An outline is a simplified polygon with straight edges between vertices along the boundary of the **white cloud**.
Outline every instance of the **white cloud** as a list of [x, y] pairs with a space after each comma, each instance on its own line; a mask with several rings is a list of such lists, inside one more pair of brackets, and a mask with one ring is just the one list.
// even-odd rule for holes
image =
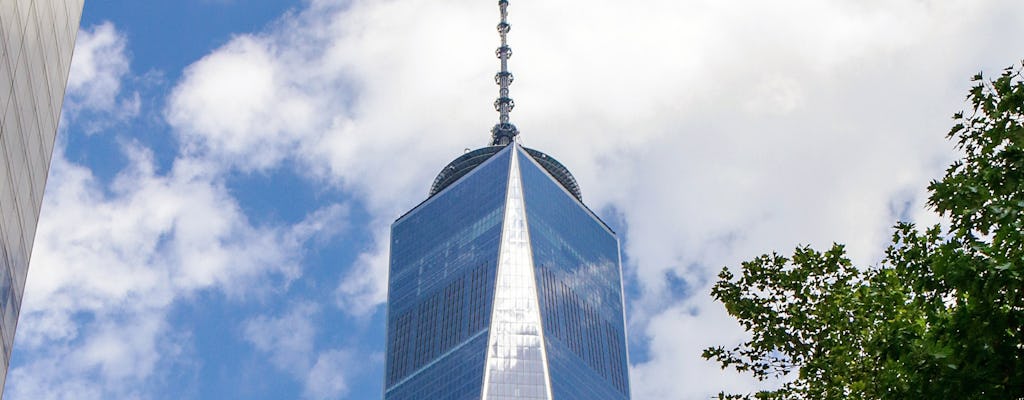
[[316, 331], [311, 318], [318, 311], [316, 305], [308, 303], [294, 305], [285, 315], [280, 317], [260, 316], [248, 320], [244, 325], [244, 338], [253, 344], [258, 350], [269, 353], [275, 366], [286, 371], [309, 370], [311, 366], [309, 356], [313, 348]]
[[227, 156], [229, 160], [237, 160], [242, 167], [263, 169], [278, 163], [296, 144], [297, 134], [312, 131], [310, 124], [316, 122], [313, 116], [319, 107], [293, 85], [299, 76], [273, 62], [273, 58], [282, 55], [257, 38], [244, 35], [235, 39], [219, 51], [204, 58], [187, 69], [183, 83], [176, 88], [170, 99], [173, 105], [167, 114], [168, 121], [177, 127], [185, 143], [196, 151], [207, 150], [215, 156]]
[[[423, 49], [446, 49], [436, 43], [459, 42], [473, 36], [471, 14], [483, 11], [486, 7], [445, 4], [433, 9], [435, 3], [421, 1], [410, 4], [357, 2], [345, 7], [315, 1], [304, 12], [275, 24], [276, 30], [260, 34], [242, 35], [190, 66], [170, 99], [166, 115], [181, 139], [197, 152], [247, 170], [269, 168], [291, 158], [299, 162], [310, 175], [350, 187], [373, 199], [367, 204], [376, 211], [391, 214], [406, 206], [406, 199], [423, 194], [429, 182], [419, 182], [407, 171], [423, 168], [416, 163], [422, 153], [440, 164], [465, 142], [448, 133], [465, 131], [466, 120], [479, 120], [479, 137], [468, 143], [482, 143], [489, 126], [489, 86], [478, 89], [482, 103], [470, 103], [460, 88], [473, 81], [473, 72], [491, 75], [490, 68], [472, 62], [475, 52], [440, 51], [457, 58], [448, 60], [417, 48], [416, 43], [429, 45]], [[420, 19], [437, 17], [446, 22], [436, 30], [410, 31]], [[487, 38], [476, 39], [483, 54], [490, 54], [491, 41]], [[422, 181], [429, 181], [430, 168], [422, 170]], [[465, 107], [450, 107], [452, 101], [464, 102]], [[377, 36], [377, 29], [386, 29], [386, 34]], [[463, 132], [461, 138], [472, 137], [470, 132]], [[436, 118], [439, 110], [446, 118]], [[444, 110], [434, 108], [444, 103]]]
[[348, 386], [345, 379], [346, 372], [354, 367], [355, 361], [348, 351], [335, 350], [320, 354], [309, 373], [306, 383], [305, 394], [307, 398], [318, 399], [338, 398], [348, 392]]
[[262, 315], [252, 318], [245, 323], [244, 330], [245, 339], [251, 343], [259, 350], [269, 355], [273, 365], [280, 370], [304, 382], [304, 394], [307, 399], [330, 399], [339, 398], [349, 391], [346, 378], [355, 364], [347, 350], [327, 350], [318, 352], [314, 347], [317, 331], [313, 319], [319, 310], [317, 306], [311, 303], [299, 303], [290, 307], [284, 315], [278, 317]]
[[[388, 269], [389, 242], [386, 231], [381, 230], [376, 233], [376, 242], [380, 247], [360, 254], [353, 265], [349, 268], [335, 292], [337, 306], [350, 315], [364, 317], [373, 313], [382, 302], [386, 301], [387, 287], [386, 277]], [[384, 224], [377, 221], [375, 224], [379, 226]]]
[[9, 398], [60, 398], [85, 386], [99, 398], [128, 397], [143, 381], [160, 376], [155, 369], [161, 364], [179, 362], [180, 334], [169, 329], [166, 320], [170, 306], [202, 290], [216, 290], [236, 299], [277, 291], [299, 276], [303, 244], [315, 235], [329, 234], [345, 215], [343, 206], [331, 206], [311, 213], [308, 219], [291, 227], [264, 227], [252, 225], [218, 178], [205, 173], [208, 169], [196, 160], [178, 159], [166, 174], [157, 173], [149, 150], [130, 145], [124, 150], [132, 162], [109, 186], [101, 185], [87, 168], [68, 162], [60, 152], [53, 161], [21, 313], [17, 347], [32, 360], [12, 370], [7, 389]]
[[[339, 204], [312, 211], [306, 219], [290, 227], [250, 222], [211, 161], [179, 155], [166, 172], [158, 169], [151, 150], [127, 140], [120, 150], [129, 161], [110, 183], [99, 180], [90, 169], [65, 158], [63, 139], [58, 141], [51, 166], [20, 317], [17, 349], [28, 360], [10, 370], [6, 393], [9, 399], [89, 398], [148, 398], [144, 383], [163, 377], [160, 367], [185, 362], [181, 353], [189, 334], [167, 326], [168, 312], [173, 305], [202, 291], [217, 290], [234, 300], [279, 291], [301, 274], [302, 248], [311, 239], [323, 240], [344, 228], [347, 209]], [[131, 76], [125, 36], [108, 22], [80, 32], [68, 84], [66, 108], [73, 112], [63, 120], [96, 128], [136, 115], [139, 95], [119, 100], [124, 81]], [[79, 119], [81, 110], [96, 113], [86, 121]]]
[[[115, 121], [122, 121], [137, 115], [141, 104], [140, 95], [136, 92], [125, 97], [121, 96], [123, 81], [130, 73], [130, 62], [126, 50], [127, 39], [111, 22], [105, 22], [79, 31], [77, 36], [66, 89], [64, 110], [74, 115], [84, 112], [94, 112], [103, 114], [109, 121], [99, 125], [109, 125]], [[93, 126], [90, 131], [97, 131], [101, 126]]]
[[703, 361], [700, 356], [704, 348], [732, 343], [737, 343], [746, 338], [721, 305], [713, 303], [709, 296], [693, 296], [650, 319], [646, 330], [651, 359], [631, 368], [631, 386], [634, 398], [647, 399], [679, 398], [681, 394], [689, 398], [712, 398], [725, 389], [748, 392], [762, 388], [766, 385], [748, 376], [729, 371], [721, 371], [717, 363]]

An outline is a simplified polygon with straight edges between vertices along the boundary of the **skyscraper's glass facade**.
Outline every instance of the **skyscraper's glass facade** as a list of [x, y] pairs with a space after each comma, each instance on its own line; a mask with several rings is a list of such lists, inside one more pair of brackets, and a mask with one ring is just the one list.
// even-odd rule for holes
[[392, 228], [389, 285], [386, 385], [386, 399], [479, 399], [484, 372], [484, 365], [495, 283], [510, 157], [507, 150], [488, 160], [446, 190], [434, 196], [395, 222]]
[[0, 0], [0, 317], [0, 390], [5, 381], [39, 213], [58, 123], [74, 45], [84, 0]]
[[553, 179], [529, 156], [520, 152], [520, 161], [535, 273], [539, 282], [538, 288], [554, 399], [626, 399], [629, 394], [618, 241], [612, 231]]
[[580, 202], [579, 191], [567, 170], [551, 158], [513, 143], [507, 146], [487, 148], [468, 153], [448, 166], [435, 183], [430, 198], [393, 223], [388, 300], [387, 359], [384, 399], [629, 399], [629, 392], [618, 242], [613, 232]]

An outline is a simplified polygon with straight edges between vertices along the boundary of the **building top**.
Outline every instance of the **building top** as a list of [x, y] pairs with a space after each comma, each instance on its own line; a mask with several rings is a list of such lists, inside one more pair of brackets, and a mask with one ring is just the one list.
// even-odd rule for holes
[[[494, 103], [495, 110], [499, 113], [499, 121], [491, 130], [491, 145], [465, 153], [445, 166], [435, 179], [431, 187], [429, 196], [435, 195], [474, 169], [506, 146], [516, 141], [518, 130], [510, 121], [509, 114], [514, 107], [514, 102], [509, 96], [509, 87], [513, 80], [513, 76], [508, 70], [508, 60], [513, 54], [507, 42], [507, 35], [510, 30], [507, 15], [508, 0], [498, 0], [501, 18], [497, 28], [500, 38], [500, 46], [495, 52], [500, 61], [500, 70], [495, 76], [495, 82], [499, 87], [499, 96]], [[565, 166], [553, 158], [540, 151], [523, 147], [523, 149], [563, 186], [569, 192], [582, 203], [581, 191], [575, 179]]]
[[[494, 145], [467, 152], [446, 165], [436, 177], [430, 189], [429, 196], [433, 196], [464, 176], [505, 147], [500, 145]], [[554, 158], [538, 150], [522, 147], [536, 161], [569, 192], [582, 203], [582, 197], [580, 189], [575, 179], [566, 167]]]

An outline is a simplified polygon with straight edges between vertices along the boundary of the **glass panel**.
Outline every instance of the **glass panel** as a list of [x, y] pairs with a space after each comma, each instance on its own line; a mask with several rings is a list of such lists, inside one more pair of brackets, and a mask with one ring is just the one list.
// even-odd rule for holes
[[533, 258], [540, 291], [539, 299], [554, 397], [559, 400], [588, 399], [627, 399], [629, 393], [618, 242], [614, 234], [582, 204], [560, 185], [527, 154], [521, 154], [520, 161]]
[[392, 225], [386, 355], [385, 398], [389, 400], [408, 399], [479, 399], [483, 379], [489, 317], [493, 293], [510, 157], [508, 150], [498, 153], [450, 186], [401, 217]]
[[[522, 194], [522, 186], [517, 157], [512, 160], [502, 237], [491, 329], [488, 347], [487, 372], [485, 379], [484, 399], [490, 400], [539, 399], [551, 399], [540, 324], [540, 314], [532, 262], [526, 215]], [[516, 150], [520, 151], [517, 145], [512, 145]]]
[[454, 400], [479, 400], [483, 373], [484, 358], [486, 351], [487, 330], [471, 338], [462, 346], [455, 349], [424, 370], [415, 374], [386, 392], [385, 398], [391, 400], [421, 400], [425, 399]]

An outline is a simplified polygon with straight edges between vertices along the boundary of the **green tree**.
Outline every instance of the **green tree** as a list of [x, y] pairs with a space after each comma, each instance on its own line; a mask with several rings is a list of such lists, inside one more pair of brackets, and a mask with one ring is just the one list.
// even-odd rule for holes
[[997, 79], [987, 80], [979, 73], [967, 98], [972, 109], [954, 115], [954, 126], [947, 135], [965, 155], [948, 168], [943, 178], [929, 184], [929, 207], [949, 219], [950, 227], [945, 231], [937, 225], [922, 230], [909, 223], [898, 222], [882, 263], [874, 268], [854, 268], [840, 244], [822, 252], [806, 247], [797, 248], [790, 257], [770, 253], [742, 263], [738, 276], [725, 267], [711, 293], [751, 335], [751, 339], [733, 348], [715, 347], [704, 350], [703, 357], [763, 380], [776, 378], [783, 382], [778, 389], [750, 394], [721, 394], [719, 398], [806, 399], [1024, 399], [1024, 167], [1024, 87], [1021, 64], [1005, 69]]

